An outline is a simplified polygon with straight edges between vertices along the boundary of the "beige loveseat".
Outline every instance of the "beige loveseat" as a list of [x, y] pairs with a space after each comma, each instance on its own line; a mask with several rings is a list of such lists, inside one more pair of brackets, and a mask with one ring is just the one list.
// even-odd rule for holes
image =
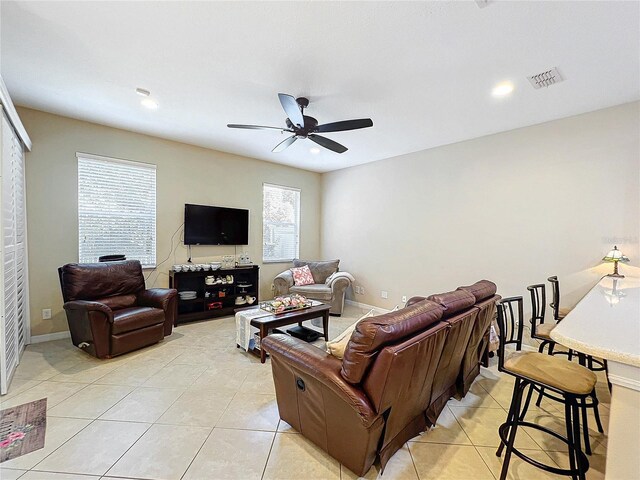
[[274, 296], [296, 293], [331, 305], [330, 315], [340, 316], [343, 310], [346, 291], [353, 281], [353, 277], [348, 273], [339, 271], [339, 260], [323, 261], [306, 261], [297, 259], [293, 261], [293, 267], [299, 267], [308, 265], [314, 279], [315, 284], [300, 286], [295, 286], [292, 273], [289, 269], [283, 272], [276, 277], [273, 282]]

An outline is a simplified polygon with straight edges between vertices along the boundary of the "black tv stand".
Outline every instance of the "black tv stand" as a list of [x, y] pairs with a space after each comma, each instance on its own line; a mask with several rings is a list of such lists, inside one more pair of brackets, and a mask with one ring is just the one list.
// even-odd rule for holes
[[[246, 266], [226, 269], [179, 272], [171, 271], [169, 275], [169, 287], [181, 291], [188, 290], [197, 291], [196, 299], [184, 300], [178, 299], [178, 311], [176, 316], [175, 325], [191, 321], [215, 318], [232, 315], [239, 309], [257, 306], [259, 301], [259, 265]], [[225, 277], [231, 274], [234, 278], [233, 283], [208, 285], [204, 282], [207, 276], [220, 277]], [[251, 304], [236, 304], [236, 298], [245, 296], [255, 297], [255, 301]]]

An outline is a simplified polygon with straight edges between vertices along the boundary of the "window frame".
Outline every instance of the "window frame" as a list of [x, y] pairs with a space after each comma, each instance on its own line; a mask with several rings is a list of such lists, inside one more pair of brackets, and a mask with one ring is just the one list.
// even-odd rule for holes
[[[77, 196], [78, 255], [78, 261], [81, 262], [81, 251], [80, 224], [80, 176], [79, 172], [81, 159], [90, 161], [92, 160], [117, 164], [122, 164], [136, 166], [153, 170], [155, 178], [155, 192], [153, 210], [154, 222], [153, 235], [153, 262], [148, 264], [144, 263], [140, 260], [141, 265], [143, 269], [153, 270], [158, 267], [157, 248], [157, 242], [158, 238], [157, 231], [157, 215], [158, 197], [157, 192], [158, 188], [157, 173], [157, 165], [152, 163], [131, 160], [114, 157], [93, 154], [82, 152], [76, 152]], [[126, 259], [139, 260], [136, 258], [128, 258]], [[95, 259], [96, 263], [99, 260]]]
[[[301, 233], [301, 225], [300, 221], [301, 215], [301, 190], [300, 188], [264, 182], [263, 181], [262, 196], [262, 260], [263, 264], [291, 263], [295, 258], [299, 258], [300, 253]], [[265, 221], [264, 208], [265, 204], [264, 203], [265, 187], [275, 188], [284, 190], [295, 191], [298, 195], [297, 199], [296, 220], [295, 224], [296, 226], [296, 248], [295, 257], [290, 259], [265, 259], [265, 242], [264, 231], [265, 223], [272, 223]]]

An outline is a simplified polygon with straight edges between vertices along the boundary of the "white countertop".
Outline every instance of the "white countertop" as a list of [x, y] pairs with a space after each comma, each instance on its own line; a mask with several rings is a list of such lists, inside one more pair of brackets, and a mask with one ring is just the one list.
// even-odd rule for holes
[[640, 367], [640, 278], [636, 277], [615, 278], [611, 277], [603, 277], [575, 307], [551, 332], [551, 338], [562, 345], [580, 352], [634, 367]]

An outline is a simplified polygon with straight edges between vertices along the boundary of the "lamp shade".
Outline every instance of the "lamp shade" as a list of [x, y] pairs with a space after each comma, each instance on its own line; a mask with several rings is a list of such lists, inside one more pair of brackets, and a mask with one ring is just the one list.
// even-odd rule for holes
[[625, 262], [625, 263], [630, 261], [629, 258], [624, 255], [621, 251], [617, 249], [617, 246], [614, 246], [614, 249], [610, 250], [605, 257], [603, 257], [602, 261], [613, 262]]

